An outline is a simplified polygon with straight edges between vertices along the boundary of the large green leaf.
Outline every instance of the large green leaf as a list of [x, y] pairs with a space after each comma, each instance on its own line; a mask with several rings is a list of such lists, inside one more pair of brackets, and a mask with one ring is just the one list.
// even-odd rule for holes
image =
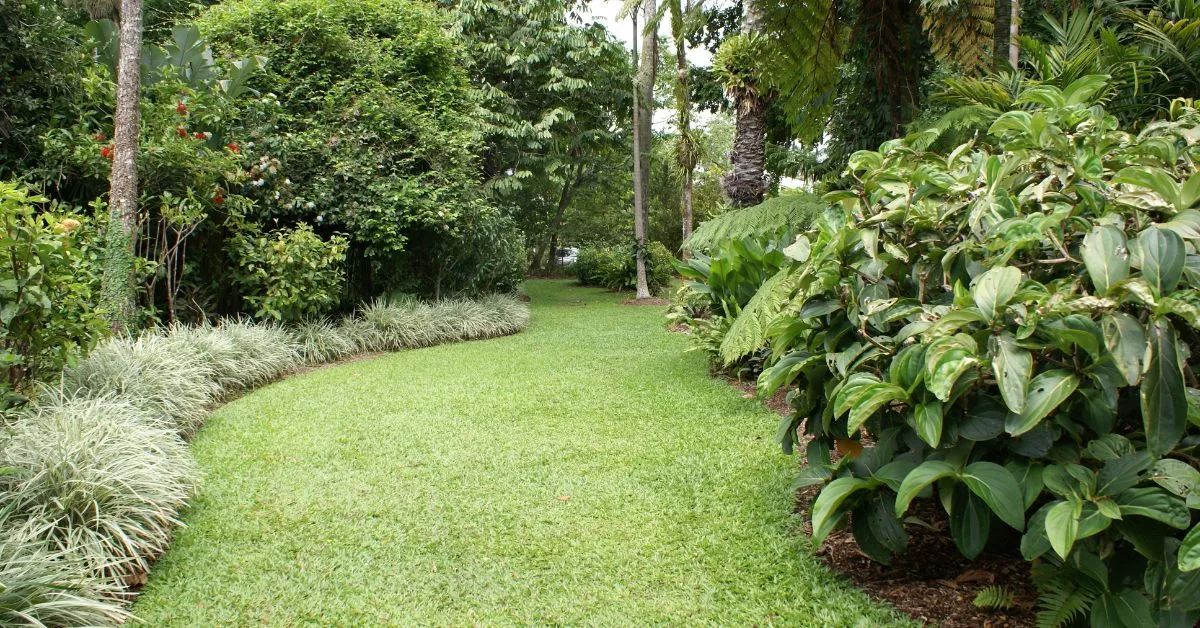
[[1003, 467], [992, 462], [980, 461], [968, 465], [960, 476], [970, 491], [982, 499], [1000, 519], [1017, 530], [1024, 530], [1024, 499], [1021, 489], [1013, 475]]
[[851, 435], [855, 432], [885, 404], [895, 401], [907, 401], [907, 391], [897, 385], [886, 383], [877, 383], [865, 386], [857, 390], [857, 394], [852, 396], [854, 400], [850, 410], [847, 429]]
[[1081, 505], [1077, 502], [1067, 501], [1062, 501], [1050, 507], [1047, 512], [1045, 524], [1047, 537], [1052, 548], [1060, 557], [1066, 558], [1074, 544], [1077, 537]]
[[1157, 318], [1149, 326], [1149, 346], [1145, 377], [1140, 389], [1142, 413], [1148, 447], [1152, 453], [1161, 456], [1170, 452], [1182, 437], [1187, 425], [1187, 413], [1188, 409], [1184, 378], [1180, 363], [1175, 330], [1169, 321]]
[[1011, 414], [1006, 421], [1006, 431], [1013, 436], [1018, 436], [1033, 429], [1076, 390], [1079, 383], [1078, 376], [1067, 370], [1052, 370], [1040, 374], [1031, 381], [1022, 413]]
[[913, 418], [917, 434], [926, 443], [935, 448], [940, 444], [943, 426], [943, 407], [941, 402], [936, 400], [927, 403], [916, 405], [913, 410]]
[[1084, 238], [1081, 254], [1098, 296], [1105, 296], [1112, 285], [1127, 278], [1129, 274], [1129, 257], [1125, 237], [1122, 231], [1114, 226], [1098, 225]]
[[1093, 604], [1090, 616], [1092, 628], [1134, 628], [1155, 626], [1156, 623], [1151, 615], [1149, 602], [1139, 593], [1132, 589], [1124, 589], [1120, 593], [1104, 592]]
[[842, 507], [848, 498], [857, 492], [871, 489], [876, 483], [869, 480], [851, 477], [843, 477], [835, 480], [825, 487], [818, 496], [813, 506], [812, 516], [813, 540], [816, 545], [820, 546], [832, 531], [844, 512]]
[[992, 269], [980, 275], [972, 289], [972, 296], [978, 308], [989, 321], [994, 319], [1011, 300], [1020, 286], [1022, 275], [1021, 271], [1014, 267], [1005, 266]]
[[1114, 496], [1136, 485], [1141, 479], [1140, 474], [1151, 466], [1153, 460], [1147, 452], [1139, 451], [1107, 462], [1098, 473], [1096, 494], [1102, 496]]
[[1116, 498], [1123, 517], [1138, 516], [1154, 520], [1180, 530], [1188, 528], [1191, 522], [1190, 513], [1183, 500], [1160, 488], [1135, 488], [1126, 490]]
[[1102, 321], [1106, 344], [1116, 366], [1129, 385], [1134, 386], [1142, 379], [1142, 361], [1145, 355], [1147, 346], [1145, 333], [1141, 323], [1134, 317], [1122, 312], [1112, 312], [1105, 315]]
[[896, 504], [896, 513], [898, 517], [905, 513], [912, 500], [923, 490], [937, 480], [957, 475], [958, 469], [954, 466], [944, 461], [932, 460], [927, 460], [911, 471], [904, 479], [897, 491]]
[[1181, 571], [1192, 571], [1200, 569], [1200, 524], [1196, 524], [1188, 533], [1184, 538], [1179, 548], [1178, 561], [1178, 566]]
[[991, 515], [985, 502], [960, 484], [953, 491], [950, 510], [950, 524], [952, 537], [961, 553], [969, 559], [974, 559], [985, 549], [991, 526]]
[[1190, 494], [1200, 489], [1200, 472], [1190, 464], [1176, 459], [1166, 458], [1157, 460], [1151, 468], [1148, 478], [1177, 496], [1186, 498]]
[[1162, 297], [1174, 291], [1182, 277], [1185, 262], [1186, 252], [1184, 241], [1175, 231], [1154, 227], [1143, 230], [1138, 239], [1142, 260], [1142, 276], [1146, 280], [1157, 297]]
[[992, 337], [989, 342], [993, 368], [1004, 402], [1012, 412], [1020, 414], [1024, 409], [1033, 365], [1032, 353], [1018, 346], [1015, 338], [1008, 331]]
[[937, 398], [944, 402], [949, 401], [951, 393], [957, 380], [968, 370], [980, 363], [976, 355], [977, 345], [973, 339], [965, 334], [959, 334], [951, 337], [939, 338], [930, 344], [925, 357], [926, 371], [925, 376], [926, 386]]
[[1131, 166], [1121, 170], [1111, 181], [1115, 184], [1121, 183], [1146, 188], [1156, 193], [1168, 204], [1177, 209], [1185, 209], [1181, 204], [1180, 185], [1171, 174], [1159, 168], [1147, 166]]

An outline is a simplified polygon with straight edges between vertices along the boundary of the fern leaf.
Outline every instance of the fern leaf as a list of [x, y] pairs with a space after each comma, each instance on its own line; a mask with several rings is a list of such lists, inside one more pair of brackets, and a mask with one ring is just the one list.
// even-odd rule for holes
[[734, 321], [721, 343], [720, 354], [727, 366], [763, 347], [766, 342], [766, 330], [772, 320], [778, 313], [782, 305], [786, 303], [790, 287], [786, 281], [794, 271], [790, 266], [786, 266], [762, 284]]
[[761, 204], [751, 207], [733, 210], [706, 221], [696, 228], [686, 244], [687, 248], [693, 251], [706, 250], [725, 240], [771, 235], [790, 227], [802, 227], [812, 223], [826, 205], [816, 196], [806, 193], [793, 193], [766, 200]]

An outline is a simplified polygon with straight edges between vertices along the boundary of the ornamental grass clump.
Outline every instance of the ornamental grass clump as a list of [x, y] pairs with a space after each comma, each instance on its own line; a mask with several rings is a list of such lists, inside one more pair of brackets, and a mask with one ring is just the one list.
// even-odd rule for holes
[[915, 500], [935, 498], [948, 519], [948, 530], [961, 553], [972, 559], [989, 547], [1015, 547], [1034, 567], [1042, 623], [1053, 626], [1087, 619], [1094, 625], [1195, 625], [1200, 619], [1200, 400], [1200, 174], [1200, 113], [1181, 100], [1137, 134], [1126, 130], [1093, 97], [1104, 92], [1106, 77], [1086, 76], [1063, 87], [1035, 84], [1021, 93], [1016, 111], [994, 112], [988, 132], [946, 154], [922, 151], [917, 141], [897, 140], [850, 157], [848, 173], [855, 185], [824, 196], [830, 206], [816, 225], [783, 249], [790, 262], [763, 283], [721, 340], [720, 355], [728, 364], [769, 347], [769, 365], [758, 381], [764, 396], [788, 385], [792, 411], [778, 430], [786, 451], [806, 441], [807, 467], [799, 484], [823, 487], [812, 508], [813, 540], [820, 545], [838, 526], [848, 526], [863, 553], [884, 564], [907, 547], [906, 519]]
[[137, 338], [116, 338], [97, 347], [84, 360], [64, 370], [60, 387], [63, 395], [96, 398], [114, 395], [145, 412], [156, 421], [172, 425], [183, 437], [190, 437], [200, 428], [210, 407], [222, 392], [214, 366], [199, 349], [186, 343], [174, 342], [165, 336], [151, 333]]
[[179, 515], [196, 489], [197, 468], [184, 443], [173, 429], [162, 426], [154, 417], [122, 398], [88, 398], [60, 396], [46, 399], [18, 418], [0, 440], [0, 512], [7, 512], [9, 526], [0, 532], [0, 537], [16, 534], [30, 535], [44, 543], [46, 548], [82, 562], [90, 576], [118, 585], [147, 571], [151, 562], [167, 548], [173, 527], [180, 524]]
[[291, 330], [301, 347], [300, 351], [305, 363], [309, 365], [316, 365], [341, 360], [351, 355], [359, 350], [359, 345], [346, 327], [337, 325], [326, 318], [307, 318], [294, 325]]
[[225, 319], [212, 329], [214, 333], [229, 339], [238, 350], [241, 365], [237, 372], [238, 384], [245, 390], [253, 389], [280, 378], [294, 371], [303, 364], [302, 347], [292, 332], [278, 323], [268, 322], [256, 322], [244, 319]]
[[97, 626], [122, 624], [131, 616], [120, 605], [110, 600], [114, 593], [113, 588], [89, 577], [80, 562], [63, 553], [49, 550], [43, 540], [34, 535], [28, 527], [11, 520], [7, 515], [0, 515], [0, 583], [0, 626], [31, 626], [39, 628], [58, 626]]

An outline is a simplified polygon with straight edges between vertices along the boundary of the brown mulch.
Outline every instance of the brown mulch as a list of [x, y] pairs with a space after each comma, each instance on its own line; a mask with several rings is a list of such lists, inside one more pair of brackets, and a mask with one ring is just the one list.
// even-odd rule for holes
[[[931, 501], [916, 501], [909, 512], [909, 520], [918, 519], [926, 524], [908, 523], [905, 528], [909, 536], [907, 553], [895, 557], [890, 566], [880, 565], [861, 552], [848, 528], [835, 530], [816, 554], [824, 564], [846, 578], [872, 598], [887, 603], [916, 620], [946, 628], [1012, 628], [1032, 626], [1036, 623], [1036, 592], [1029, 580], [1030, 564], [1017, 555], [986, 553], [971, 562], [959, 553], [950, 534], [948, 518], [939, 505]], [[980, 609], [973, 604], [976, 595], [985, 588], [993, 585], [1005, 588], [1014, 595], [1014, 606], [1009, 609]], [[810, 508], [821, 487], [816, 485], [797, 492], [796, 512], [805, 516], [804, 531], [811, 536]], [[791, 411], [781, 390], [770, 399], [763, 400], [766, 405], [782, 416]], [[726, 381], [748, 399], [756, 397], [755, 384], [725, 376]]]
[[[833, 532], [817, 554], [822, 562], [848, 579], [874, 599], [884, 601], [917, 620], [947, 628], [1011, 628], [1033, 626], [1036, 621], [1035, 603], [1036, 593], [1029, 580], [1029, 564], [1019, 556], [986, 553], [970, 562], [959, 553], [949, 533], [947, 517], [941, 507], [930, 501], [914, 502], [910, 515], [931, 525], [933, 529], [914, 523], [906, 525], [909, 538], [907, 553], [894, 557], [891, 566], [884, 566], [865, 556], [858, 548], [849, 529], [840, 529]], [[972, 604], [976, 596], [984, 588], [994, 585], [1004, 587], [1013, 594], [1015, 605], [1009, 609], [981, 609]], [[802, 489], [797, 495], [797, 511], [807, 515], [820, 486]], [[811, 523], [805, 520], [805, 533], [811, 533]]]
[[643, 298], [639, 299], [635, 298], [631, 299], [627, 299], [620, 302], [623, 305], [642, 305], [663, 306], [670, 305], [670, 301], [666, 299], [656, 298], [651, 297], [649, 298]]

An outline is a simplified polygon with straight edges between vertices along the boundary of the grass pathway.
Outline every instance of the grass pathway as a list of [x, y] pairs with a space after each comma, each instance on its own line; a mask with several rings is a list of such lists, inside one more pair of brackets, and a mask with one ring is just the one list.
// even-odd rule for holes
[[660, 308], [621, 306], [617, 295], [551, 281], [528, 283], [535, 313], [530, 330], [518, 336], [400, 353], [296, 376], [233, 402], [215, 413], [193, 446], [206, 475], [203, 490], [171, 549], [155, 567], [134, 612], [151, 626], [215, 625], [554, 624], [681, 624], [859, 626], [894, 624], [898, 619], [830, 575], [811, 556], [788, 497], [795, 460], [781, 455], [772, 440], [777, 418], [707, 373], [702, 355], [684, 352], [687, 339], [664, 331]]

